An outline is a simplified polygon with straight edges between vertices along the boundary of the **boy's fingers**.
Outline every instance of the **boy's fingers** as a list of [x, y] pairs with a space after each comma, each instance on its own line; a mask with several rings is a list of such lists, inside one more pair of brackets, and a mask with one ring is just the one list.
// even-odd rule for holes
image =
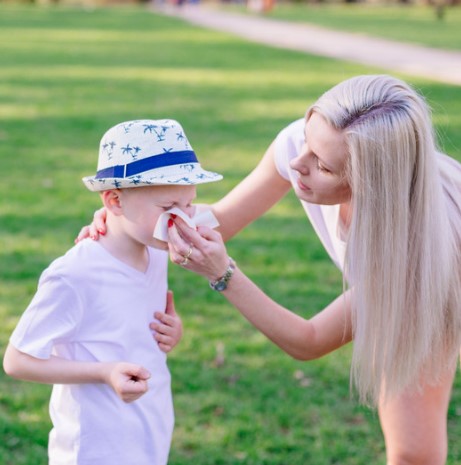
[[167, 353], [171, 351], [172, 349], [173, 348], [169, 345], [163, 343], [159, 343], [159, 348], [163, 351], [161, 352]]
[[146, 369], [142, 367], [138, 371], [137, 378], [144, 380], [148, 380], [151, 376], [150, 372]]
[[168, 336], [171, 331], [171, 326], [165, 325], [158, 325], [155, 329], [154, 327], [155, 332], [154, 336], [156, 339], [158, 335], [159, 338], [161, 335]]
[[173, 291], [169, 290], [167, 292], [167, 299], [165, 313], [166, 316], [172, 315], [174, 316], [176, 315], [174, 301], [174, 296]]
[[150, 372], [148, 370], [141, 366], [133, 366], [127, 370], [127, 375], [137, 379], [138, 380], [146, 380], [150, 378], [151, 376]]
[[153, 314], [155, 315], [154, 316], [160, 323], [158, 326], [159, 329], [162, 329], [162, 326], [168, 326], [168, 327], [172, 325], [174, 318], [174, 317], [165, 313], [161, 312], [157, 312]]
[[[174, 296], [172, 291], [168, 289], [167, 293], [166, 304], [165, 312], [158, 311], [154, 312], [154, 318], [166, 325], [171, 326], [174, 321], [174, 317], [176, 317], [176, 314], [174, 304]], [[154, 321], [151, 325], [155, 325]]]
[[162, 343], [165, 344], [170, 343], [171, 339], [171, 337], [167, 335], [159, 333], [156, 333], [153, 337], [158, 343]]

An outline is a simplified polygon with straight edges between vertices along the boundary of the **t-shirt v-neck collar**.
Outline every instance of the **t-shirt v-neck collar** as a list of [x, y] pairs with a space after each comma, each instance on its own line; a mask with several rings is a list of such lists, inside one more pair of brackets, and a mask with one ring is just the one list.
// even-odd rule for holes
[[99, 253], [104, 255], [110, 259], [118, 269], [120, 269], [131, 276], [138, 279], [148, 279], [151, 273], [153, 264], [153, 258], [149, 247], [147, 247], [148, 260], [148, 264], [145, 271], [142, 271], [126, 263], [109, 252], [106, 248], [96, 241], [92, 241], [93, 246]]

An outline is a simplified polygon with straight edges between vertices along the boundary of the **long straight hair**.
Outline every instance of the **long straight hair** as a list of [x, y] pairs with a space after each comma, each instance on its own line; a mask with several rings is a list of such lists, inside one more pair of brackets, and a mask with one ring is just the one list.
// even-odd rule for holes
[[322, 115], [331, 126], [345, 134], [349, 151], [346, 173], [351, 189], [352, 214], [346, 249], [345, 276], [349, 277], [353, 295], [352, 319], [354, 335], [351, 381], [357, 388], [361, 402], [374, 404], [387, 399], [409, 388], [418, 389], [423, 383], [434, 384], [455, 365], [461, 342], [461, 241], [460, 186], [445, 187], [450, 176], [440, 172], [437, 152], [429, 108], [423, 98], [405, 83], [391, 76], [356, 76], [341, 83], [325, 93], [309, 111]]

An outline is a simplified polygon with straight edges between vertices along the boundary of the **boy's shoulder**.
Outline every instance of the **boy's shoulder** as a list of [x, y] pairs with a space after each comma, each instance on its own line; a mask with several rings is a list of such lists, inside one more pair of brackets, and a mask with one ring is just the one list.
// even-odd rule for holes
[[98, 259], [100, 246], [90, 239], [85, 239], [72, 247], [63, 255], [52, 261], [48, 267], [43, 273], [41, 279], [51, 275], [69, 279], [82, 278], [88, 275], [89, 271], [96, 266], [99, 261]]
[[[140, 273], [134, 272], [132, 268], [114, 257], [99, 243], [88, 238], [78, 243], [61, 256], [54, 260], [43, 272], [38, 283], [42, 285], [45, 281], [57, 279], [63, 280], [73, 287], [86, 288], [98, 287], [103, 282], [111, 282], [111, 275], [115, 283], [119, 279], [128, 279], [139, 280]], [[154, 281], [161, 280], [167, 274], [168, 260], [169, 256], [167, 251], [148, 247], [150, 258], [149, 270], [145, 275], [145, 279]]]

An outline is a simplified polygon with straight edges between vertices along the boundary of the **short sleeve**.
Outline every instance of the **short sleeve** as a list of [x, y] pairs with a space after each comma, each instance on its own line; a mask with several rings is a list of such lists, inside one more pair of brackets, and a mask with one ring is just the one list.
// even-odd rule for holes
[[20, 319], [10, 338], [10, 343], [18, 350], [36, 358], [49, 359], [55, 345], [71, 341], [74, 334], [76, 333], [82, 317], [82, 306], [78, 295], [72, 287], [64, 278], [54, 276], [46, 277], [41, 278], [38, 289], [30, 304]]
[[297, 156], [304, 142], [304, 130], [305, 122], [304, 117], [295, 121], [283, 129], [277, 136], [274, 143], [275, 154], [274, 162], [279, 173], [284, 179], [289, 180], [289, 163], [291, 159]]

